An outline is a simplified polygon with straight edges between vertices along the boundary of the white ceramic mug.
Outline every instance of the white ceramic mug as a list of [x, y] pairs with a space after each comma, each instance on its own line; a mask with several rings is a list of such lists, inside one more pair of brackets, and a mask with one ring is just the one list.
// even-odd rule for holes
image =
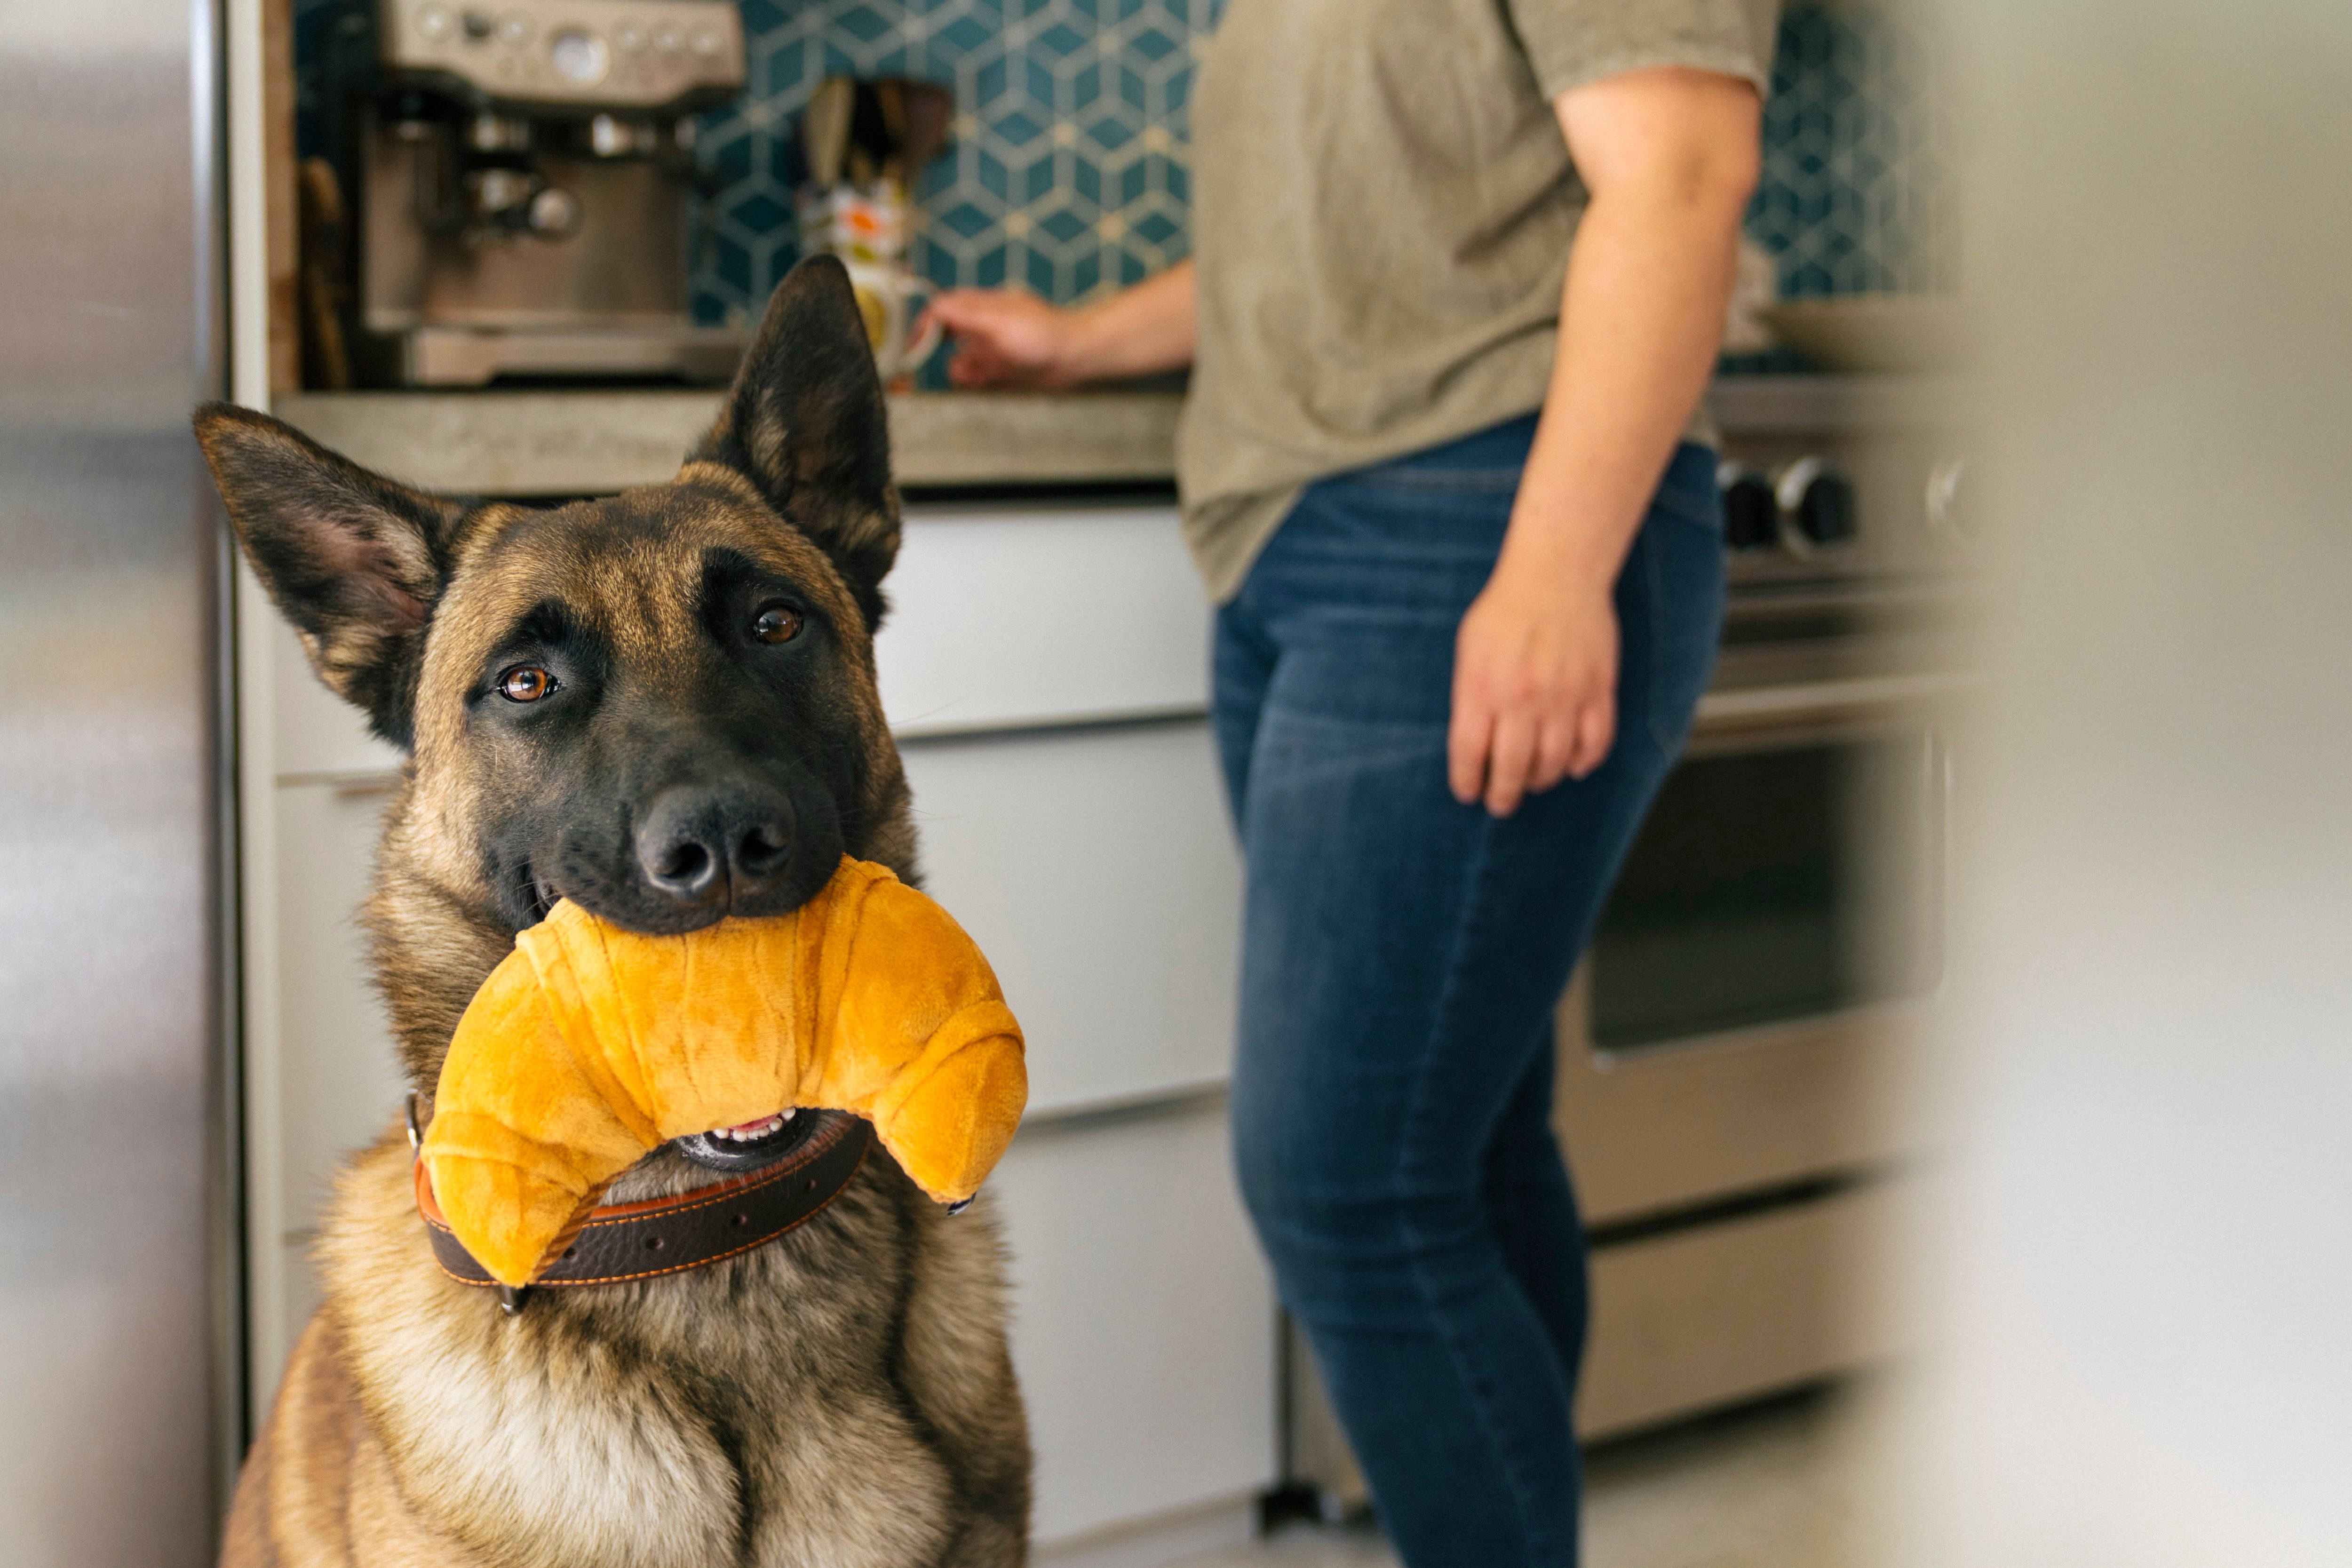
[[882, 380], [887, 384], [913, 374], [938, 348], [945, 333], [936, 318], [925, 322], [919, 333], [911, 331], [921, 303], [934, 291], [932, 285], [902, 267], [892, 264], [853, 260], [845, 263]]

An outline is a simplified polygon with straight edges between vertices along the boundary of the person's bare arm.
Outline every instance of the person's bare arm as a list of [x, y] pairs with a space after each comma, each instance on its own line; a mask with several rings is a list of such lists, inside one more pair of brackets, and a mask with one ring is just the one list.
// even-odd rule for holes
[[1575, 238], [1563, 294], [1556, 363], [1499, 561], [1458, 631], [1449, 744], [1449, 782], [1457, 798], [1507, 816], [1527, 793], [1589, 773], [1605, 759], [1614, 736], [1618, 637], [1611, 590], [1652, 495], [1712, 369], [1736, 268], [1740, 219], [1758, 174], [1760, 103], [1752, 86], [1738, 78], [1685, 68], [1654, 68], [1608, 78], [1560, 95], [1555, 110], [1591, 200]]
[[1033, 295], [1014, 290], [957, 289], [942, 293], [929, 310], [956, 338], [956, 348], [949, 364], [949, 379], [960, 387], [1015, 386], [1058, 388], [1090, 381], [1119, 379], [1181, 368], [1192, 363], [1194, 348], [1194, 268], [1188, 259], [1092, 305], [1059, 310]]

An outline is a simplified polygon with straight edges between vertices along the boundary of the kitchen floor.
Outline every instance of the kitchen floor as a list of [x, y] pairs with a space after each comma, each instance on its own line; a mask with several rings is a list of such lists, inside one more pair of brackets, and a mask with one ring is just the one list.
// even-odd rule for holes
[[[1889, 1542], [1876, 1502], [1891, 1394], [1883, 1384], [1871, 1382], [1838, 1385], [1599, 1447], [1589, 1456], [1584, 1561], [1592, 1568], [1861, 1568], [1887, 1561]], [[1368, 1524], [1340, 1527], [1294, 1525], [1248, 1547], [1187, 1557], [1169, 1568], [1392, 1568], [1397, 1560]]]

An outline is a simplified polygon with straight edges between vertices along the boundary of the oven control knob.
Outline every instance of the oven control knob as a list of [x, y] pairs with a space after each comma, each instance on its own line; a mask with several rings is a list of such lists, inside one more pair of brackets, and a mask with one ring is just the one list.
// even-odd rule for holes
[[1762, 473], [1735, 463], [1725, 463], [1718, 468], [1717, 480], [1723, 500], [1727, 544], [1735, 551], [1752, 551], [1770, 548], [1779, 542], [1780, 525], [1777, 495], [1769, 480]]
[[1806, 457], [1790, 465], [1780, 474], [1776, 498], [1782, 519], [1804, 546], [1826, 546], [1845, 542], [1855, 535], [1858, 526], [1855, 491], [1851, 479], [1819, 458]]
[[1966, 458], [1950, 458], [1937, 464], [1928, 478], [1926, 493], [1926, 514], [1931, 530], [1957, 544], [1967, 547], [1976, 541], [1969, 512], [1963, 502], [1963, 479], [1968, 467]]

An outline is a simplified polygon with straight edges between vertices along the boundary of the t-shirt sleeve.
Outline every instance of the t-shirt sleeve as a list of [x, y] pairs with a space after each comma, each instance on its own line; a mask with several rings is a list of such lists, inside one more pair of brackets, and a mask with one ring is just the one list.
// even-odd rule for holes
[[1503, 0], [1545, 99], [1551, 100], [1576, 87], [1633, 70], [1676, 65], [1744, 78], [1767, 93], [1781, 0]]

